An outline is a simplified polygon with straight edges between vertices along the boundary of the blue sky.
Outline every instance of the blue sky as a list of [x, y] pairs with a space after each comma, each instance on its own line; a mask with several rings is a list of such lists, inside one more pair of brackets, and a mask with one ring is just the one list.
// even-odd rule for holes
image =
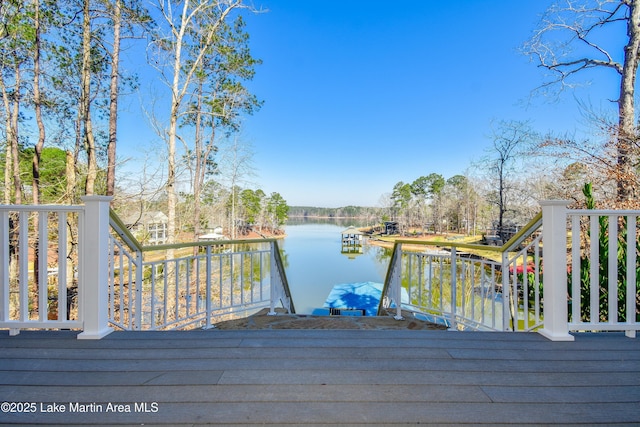
[[256, 170], [255, 185], [267, 192], [278, 191], [289, 204], [334, 207], [349, 205], [378, 206], [381, 195], [390, 192], [398, 181], [410, 182], [423, 175], [438, 173], [447, 178], [463, 172], [483, 156], [489, 146], [492, 120], [530, 120], [539, 132], [553, 131], [560, 134], [582, 132], [585, 126], [576, 104], [575, 96], [609, 109], [607, 98], [615, 98], [617, 81], [614, 75], [576, 93], [568, 92], [553, 102], [537, 97], [530, 99], [530, 92], [544, 81], [542, 71], [517, 50], [528, 38], [551, 0], [476, 0], [456, 1], [410, 0], [399, 2], [372, 0], [254, 0], [255, 5], [269, 11], [247, 17], [253, 55], [263, 61], [249, 87], [265, 103], [262, 109], [245, 120], [242, 137], [252, 145]]

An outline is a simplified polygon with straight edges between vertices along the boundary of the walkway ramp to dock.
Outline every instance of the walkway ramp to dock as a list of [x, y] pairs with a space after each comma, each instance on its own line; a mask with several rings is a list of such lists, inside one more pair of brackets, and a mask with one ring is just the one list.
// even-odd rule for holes
[[538, 334], [392, 330], [213, 330], [156, 332], [115, 332], [100, 340], [77, 340], [73, 331], [25, 331], [11, 338], [7, 331], [0, 331], [0, 393], [3, 403], [0, 425], [23, 423], [31, 424], [170, 425], [335, 425], [366, 426], [377, 425], [546, 424], [603, 425], [640, 423], [640, 340], [626, 338], [623, 333], [577, 334], [574, 342], [551, 342]]

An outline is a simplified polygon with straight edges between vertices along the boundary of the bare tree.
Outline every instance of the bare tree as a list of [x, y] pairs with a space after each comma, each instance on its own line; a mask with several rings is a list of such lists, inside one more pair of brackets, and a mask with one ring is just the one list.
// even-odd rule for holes
[[[525, 51], [537, 61], [540, 66], [551, 72], [550, 78], [542, 85], [543, 89], [559, 84], [561, 88], [574, 85], [576, 74], [593, 68], [610, 69], [621, 77], [616, 100], [618, 120], [610, 131], [613, 136], [612, 144], [615, 152], [614, 168], [610, 172], [617, 185], [617, 201], [623, 205], [638, 197], [636, 168], [637, 164], [638, 137], [635, 125], [635, 107], [634, 103], [636, 78], [640, 56], [640, 0], [561, 0], [548, 9], [534, 35], [525, 46]], [[624, 34], [625, 38], [624, 46], [615, 42], [611, 45], [607, 45], [607, 41], [618, 40]], [[622, 61], [615, 60], [622, 57]]]
[[177, 202], [176, 179], [176, 142], [178, 138], [178, 123], [186, 109], [185, 102], [195, 81], [196, 72], [201, 69], [203, 60], [207, 54], [215, 45], [217, 30], [234, 10], [243, 6], [241, 0], [185, 0], [180, 2], [169, 0], [158, 0], [157, 7], [166, 26], [161, 28], [168, 28], [168, 34], [155, 34], [152, 45], [155, 50], [152, 64], [158, 68], [170, 90], [171, 98], [169, 109], [169, 127], [162, 135], [166, 138], [168, 156], [167, 161], [167, 183], [166, 181], [168, 220], [167, 228], [169, 244], [175, 242], [176, 232], [176, 210]]
[[517, 121], [500, 121], [492, 129], [492, 136], [493, 144], [489, 152], [489, 157], [484, 161], [488, 170], [493, 190], [490, 194], [490, 202], [496, 205], [498, 209], [498, 232], [501, 238], [505, 237], [503, 232], [505, 215], [510, 208], [510, 199], [515, 182], [513, 178], [515, 161], [536, 136], [531, 128], [529, 122]]
[[[200, 68], [196, 71], [194, 89], [189, 105], [189, 110], [181, 124], [182, 128], [191, 127], [195, 130], [194, 141], [192, 145], [183, 139], [187, 156], [187, 165], [191, 170], [194, 210], [194, 231], [196, 238], [200, 233], [202, 191], [206, 178], [217, 172], [217, 166], [214, 157], [218, 149], [217, 142], [219, 131], [227, 133], [238, 131], [240, 126], [239, 112], [251, 113], [262, 104], [242, 84], [239, 80], [250, 80], [255, 75], [254, 66], [260, 62], [251, 56], [248, 45], [249, 37], [245, 31], [242, 16], [237, 16], [232, 24], [224, 22], [218, 28], [216, 48], [209, 50], [202, 60]], [[199, 44], [195, 49], [200, 49]]]
[[230, 192], [229, 209], [230, 209], [229, 222], [229, 229], [231, 232], [231, 239], [237, 238], [237, 229], [236, 225], [239, 193], [243, 184], [247, 184], [249, 177], [254, 175], [253, 158], [253, 152], [250, 145], [242, 142], [238, 136], [236, 135], [223, 146], [221, 152], [221, 175], [226, 182]]

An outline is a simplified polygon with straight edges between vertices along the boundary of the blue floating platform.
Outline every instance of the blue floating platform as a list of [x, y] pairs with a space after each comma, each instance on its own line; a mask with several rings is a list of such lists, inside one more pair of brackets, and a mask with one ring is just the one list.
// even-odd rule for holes
[[[361, 282], [355, 283], [340, 284], [333, 287], [328, 296], [322, 308], [315, 309], [312, 314], [315, 315], [329, 315], [376, 316], [381, 297], [384, 284], [375, 282]], [[403, 288], [403, 302], [408, 301], [408, 296]]]
[[333, 287], [328, 296], [323, 307], [342, 309], [358, 309], [363, 310], [367, 316], [376, 316], [383, 289], [383, 284], [374, 282], [363, 282], [357, 283], [340, 284]]

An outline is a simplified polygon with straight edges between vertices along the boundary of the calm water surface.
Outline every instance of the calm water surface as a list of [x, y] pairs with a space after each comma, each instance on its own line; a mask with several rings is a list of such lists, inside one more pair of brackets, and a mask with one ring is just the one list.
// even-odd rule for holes
[[364, 282], [369, 281], [383, 283], [389, 261], [390, 251], [375, 246], [363, 245], [363, 253], [351, 258], [341, 252], [341, 232], [351, 225], [360, 225], [353, 222], [332, 222], [328, 220], [323, 222], [302, 222], [290, 223], [284, 228], [287, 236], [280, 245], [284, 252], [285, 269], [296, 311], [300, 314], [310, 314], [316, 308], [322, 307], [333, 286], [339, 284]]

